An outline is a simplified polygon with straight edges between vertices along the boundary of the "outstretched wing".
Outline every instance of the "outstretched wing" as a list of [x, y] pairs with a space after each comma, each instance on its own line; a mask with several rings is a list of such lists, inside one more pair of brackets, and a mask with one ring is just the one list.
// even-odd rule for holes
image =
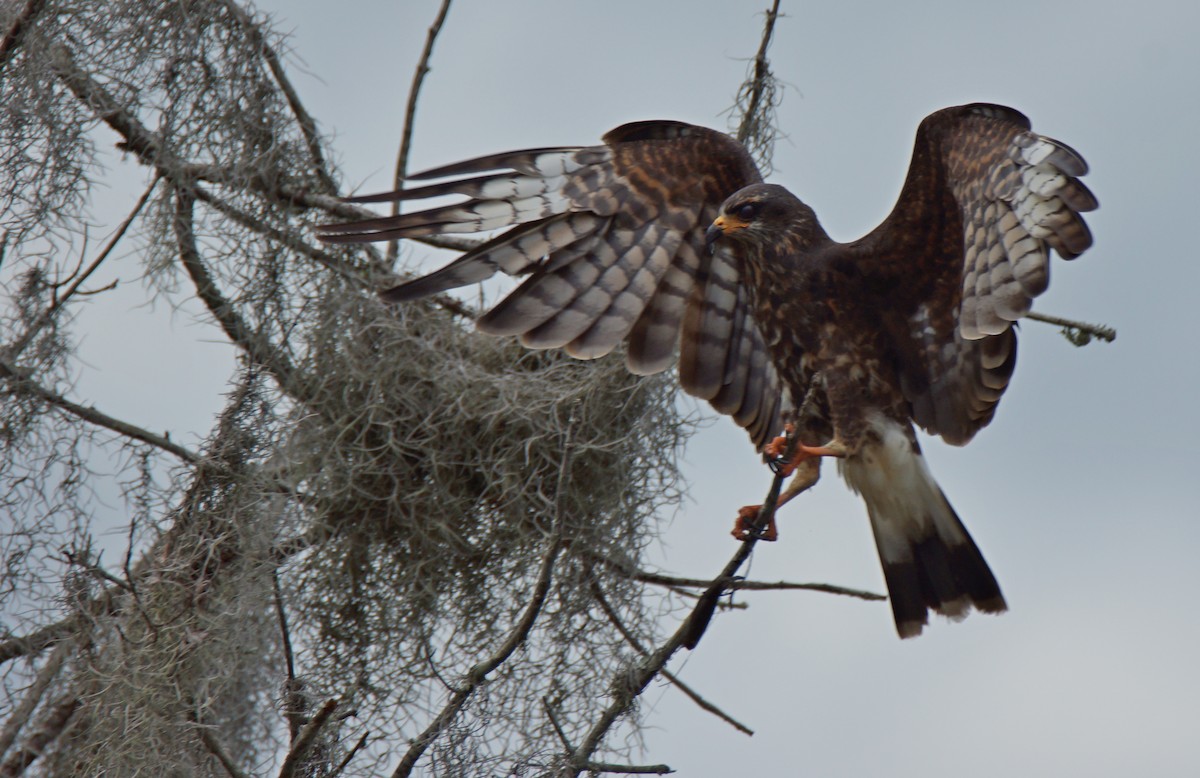
[[780, 427], [782, 391], [731, 256], [706, 252], [703, 235], [727, 195], [761, 178], [745, 148], [723, 133], [677, 122], [651, 121], [624, 125], [606, 134], [600, 146], [532, 149], [483, 157], [427, 171], [411, 178], [422, 181], [453, 178], [417, 188], [359, 198], [357, 202], [416, 200], [451, 194], [467, 196], [466, 202], [408, 214], [320, 228], [320, 238], [330, 242], [358, 242], [510, 228], [441, 269], [381, 293], [385, 300], [405, 301], [483, 280], [499, 270], [526, 280], [476, 322], [479, 330], [496, 335], [515, 335], [530, 348], [561, 348], [583, 360], [605, 355], [627, 340], [627, 366], [637, 374], [653, 374], [672, 365], [678, 345], [682, 388], [735, 419], [760, 447]]
[[909, 302], [902, 321], [890, 322], [900, 357], [903, 389], [919, 425], [955, 444], [965, 443], [990, 420], [1015, 366], [1017, 339], [1012, 324], [1030, 310], [1033, 299], [1049, 286], [1049, 250], [1068, 260], [1079, 256], [1093, 241], [1081, 214], [1097, 208], [1096, 198], [1077, 178], [1087, 172], [1086, 162], [1071, 147], [1031, 131], [1028, 118], [1013, 109], [995, 105], [975, 104], [941, 110], [927, 117], [919, 127], [909, 173], [898, 202], [887, 221], [855, 246], [879, 261]]

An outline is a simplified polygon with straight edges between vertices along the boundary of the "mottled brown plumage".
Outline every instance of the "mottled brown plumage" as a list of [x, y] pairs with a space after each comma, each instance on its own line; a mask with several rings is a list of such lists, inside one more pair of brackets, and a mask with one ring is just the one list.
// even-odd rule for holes
[[782, 187], [764, 184], [744, 148], [723, 133], [675, 122], [638, 122], [609, 132], [598, 147], [536, 149], [481, 158], [425, 172], [414, 180], [461, 178], [367, 198], [363, 202], [461, 194], [467, 202], [410, 214], [322, 228], [324, 241], [355, 242], [513, 227], [438, 271], [383, 292], [385, 300], [404, 301], [482, 280], [499, 270], [526, 280], [476, 323], [486, 333], [517, 336], [530, 348], [563, 348], [579, 358], [596, 358], [626, 341], [628, 367], [645, 375], [669, 368], [678, 352], [680, 385], [744, 427], [760, 450], [778, 433], [812, 385], [816, 390], [797, 421], [803, 443], [842, 453], [842, 476], [865, 498], [901, 636], [920, 634], [929, 608], [957, 619], [973, 607], [990, 613], [1005, 610], [1004, 599], [982, 556], [924, 465], [911, 423], [958, 445], [966, 442], [991, 419], [1016, 363], [1015, 323], [1048, 284], [1048, 250], [1070, 259], [1087, 249], [1092, 239], [1080, 215], [1097, 204], [1079, 178], [1087, 166], [1070, 147], [1031, 132], [1027, 118], [1010, 108], [977, 104], [941, 110], [921, 122], [906, 183], [891, 216], [862, 239], [844, 245], [829, 239], [811, 210]]

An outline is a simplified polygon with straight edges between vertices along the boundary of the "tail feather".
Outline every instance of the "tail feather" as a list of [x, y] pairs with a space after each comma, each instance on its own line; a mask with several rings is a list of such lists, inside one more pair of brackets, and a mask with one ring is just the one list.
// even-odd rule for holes
[[902, 639], [919, 635], [927, 624], [930, 610], [958, 621], [973, 609], [988, 613], [1000, 613], [1007, 609], [1001, 590], [976, 544], [930, 474], [910, 429], [889, 420], [876, 427], [880, 440], [866, 443], [859, 452], [842, 462], [842, 474], [852, 488], [859, 492], [866, 502], [898, 632]]

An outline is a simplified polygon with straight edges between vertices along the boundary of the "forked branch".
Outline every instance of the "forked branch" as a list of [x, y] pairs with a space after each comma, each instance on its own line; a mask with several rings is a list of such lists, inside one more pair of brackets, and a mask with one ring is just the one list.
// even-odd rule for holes
[[487, 681], [489, 675], [503, 664], [527, 639], [540, 613], [549, 592], [554, 566], [562, 547], [561, 541], [557, 538], [552, 538], [542, 559], [533, 593], [523, 615], [500, 647], [490, 656], [470, 669], [463, 684], [456, 690], [436, 717], [412, 743], [392, 775], [395, 778], [405, 778], [411, 774], [417, 763], [434, 740], [450, 724], [476, 691]]
[[[407, 174], [408, 164], [415, 125], [415, 118], [420, 92], [425, 78], [431, 69], [430, 64], [434, 45], [447, 16], [451, 0], [443, 0], [438, 13], [427, 33], [425, 45], [415, 71], [406, 106], [401, 142], [393, 179], [393, 188], [397, 190], [402, 188]], [[390, 241], [387, 251], [387, 265], [392, 266], [398, 254], [399, 241]], [[394, 216], [399, 213], [400, 201], [393, 201], [390, 213]]]

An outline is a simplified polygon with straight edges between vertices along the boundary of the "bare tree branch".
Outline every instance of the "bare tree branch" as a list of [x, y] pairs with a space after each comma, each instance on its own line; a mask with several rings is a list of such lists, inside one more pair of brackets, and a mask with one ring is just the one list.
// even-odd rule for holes
[[486, 681], [489, 675], [503, 664], [527, 639], [543, 606], [549, 590], [554, 566], [563, 545], [558, 538], [552, 538], [543, 557], [538, 576], [532, 595], [523, 615], [501, 646], [489, 657], [471, 668], [464, 683], [452, 694], [450, 699], [433, 721], [413, 742], [392, 774], [393, 778], [405, 778], [411, 774], [417, 763], [432, 742], [450, 723], [471, 697]]
[[338, 700], [329, 699], [312, 719], [305, 725], [292, 745], [279, 773], [279, 778], [292, 778], [303, 763], [304, 758], [313, 744], [320, 731], [328, 721], [338, 706]]
[[254, 191], [271, 199], [275, 204], [320, 209], [332, 215], [347, 218], [362, 218], [371, 212], [346, 203], [336, 196], [291, 188], [274, 176], [265, 176], [262, 171], [233, 170], [207, 164], [192, 164], [180, 159], [163, 147], [155, 134], [130, 112], [100, 83], [79, 67], [65, 47], [56, 45], [49, 52], [51, 62], [57, 76], [77, 98], [91, 109], [99, 119], [122, 137], [120, 149], [135, 155], [141, 163], [154, 168], [178, 188], [188, 190], [197, 180]]
[[60, 308], [76, 294], [81, 286], [111, 254], [134, 221], [141, 212], [158, 183], [160, 177], [156, 176], [138, 200], [130, 213], [119, 226], [102, 251], [82, 272], [75, 275], [70, 285], [64, 293], [57, 295], [53, 301], [29, 326], [15, 342], [3, 349], [8, 360], [16, 361], [27, 346]]
[[43, 720], [38, 730], [28, 737], [23, 747], [13, 752], [7, 760], [0, 765], [0, 778], [13, 778], [20, 775], [44, 753], [45, 749], [51, 745], [68, 727], [74, 715], [81, 705], [79, 698], [69, 695], [60, 699], [50, 710]]
[[774, 26], [778, 16], [780, 0], [773, 0], [772, 7], [766, 11], [766, 21], [758, 50], [753, 60], [754, 64], [748, 97], [736, 137], [743, 144], [748, 143], [756, 131], [756, 125], [761, 119], [759, 112], [767, 82], [771, 77], [767, 53], [773, 34]]
[[23, 699], [11, 712], [4, 728], [0, 733], [0, 757], [4, 756], [12, 746], [24, 725], [32, 718], [46, 691], [60, 671], [73, 645], [70, 641], [64, 641], [57, 644], [54, 650], [38, 672], [33, 683], [29, 686]]
[[288, 723], [290, 742], [294, 744], [298, 739], [303, 723], [302, 718], [304, 711], [305, 698], [300, 692], [295, 672], [295, 665], [289, 628], [278, 575], [278, 571], [272, 571], [273, 590], [286, 669], [285, 694], [283, 706], [283, 714]]
[[368, 736], [365, 732], [347, 753], [331, 773], [329, 778], [336, 778], [343, 773], [345, 769], [352, 760], [362, 749], [366, 743]]
[[0, 666], [16, 658], [35, 655], [67, 638], [73, 636], [79, 630], [81, 616], [75, 615], [41, 628], [27, 635], [11, 638], [0, 644]]
[[266, 339], [251, 329], [237, 312], [237, 308], [224, 296], [206, 267], [199, 253], [193, 228], [193, 209], [194, 199], [191, 194], [177, 188], [175, 192], [176, 211], [174, 224], [180, 260], [195, 286], [198, 298], [202, 301], [230, 339], [247, 353], [254, 362], [267, 368], [287, 393], [299, 399], [303, 396], [292, 367], [285, 356]]
[[109, 572], [100, 565], [92, 562], [87, 556], [78, 554], [68, 550], [65, 554], [65, 561], [70, 565], [81, 568], [99, 580], [106, 581], [119, 589], [135, 594], [134, 586], [128, 581]]
[[1094, 337], [1107, 342], [1113, 342], [1117, 335], [1116, 329], [1102, 325], [1095, 325], [1073, 320], [1031, 311], [1025, 314], [1025, 318], [1062, 327], [1062, 334], [1073, 344], [1077, 346], [1087, 345]]
[[[428, 30], [425, 45], [415, 70], [407, 101], [401, 141], [393, 181], [393, 189], [398, 190], [403, 188], [407, 172], [412, 139], [415, 127], [415, 117], [421, 88], [425, 78], [431, 69], [430, 65], [434, 44], [447, 16], [451, 0], [443, 0], [435, 20]], [[389, 267], [394, 266], [398, 253], [399, 241], [390, 241], [387, 248], [386, 261]], [[400, 213], [400, 201], [393, 201], [390, 212], [393, 216]]]
[[207, 727], [198, 724], [196, 730], [198, 736], [204, 746], [221, 764], [231, 778], [250, 778], [250, 776], [241, 770], [232, 759], [216, 737]]
[[560, 723], [552, 705], [547, 698], [543, 697], [542, 700], [543, 708], [560, 742], [564, 748], [564, 752], [569, 755], [574, 751], [574, 747], [570, 742], [563, 728]]
[[336, 193], [337, 186], [329, 172], [321, 145], [321, 140], [314, 120], [304, 107], [302, 102], [287, 76], [281, 61], [274, 49], [269, 45], [259, 25], [253, 20], [248, 12], [231, 0], [219, 0], [237, 20], [254, 46], [260, 51], [297, 121], [313, 163], [313, 168], [317, 173], [321, 182], [329, 193]]
[[749, 75], [741, 85], [735, 97], [735, 103], [728, 113], [740, 116], [736, 137], [747, 148], [765, 175], [771, 172], [774, 145], [780, 134], [776, 121], [776, 110], [782, 99], [781, 89], [770, 67], [767, 55], [776, 21], [779, 15], [779, 0], [774, 0], [772, 7], [766, 11], [766, 20], [758, 51], [752, 62]]
[[[745, 734], [752, 736], [755, 732], [694, 691], [691, 687], [669, 671], [663, 668], [660, 674], [705, 711], [711, 713]], [[630, 645], [643, 655], [650, 653], [624, 624], [615, 610], [604, 595], [598, 583], [593, 581], [593, 592], [605, 615]]]
[[392, 273], [381, 265], [371, 263], [363, 269], [351, 265], [342, 259], [303, 240], [295, 232], [282, 230], [238, 208], [198, 184], [188, 187], [180, 187], [196, 199], [237, 223], [301, 255], [306, 256], [343, 277], [365, 286], [370, 284], [373, 276], [386, 274], [389, 279]]
[[[277, 205], [318, 209], [334, 217], [346, 219], [372, 218], [376, 215], [372, 211], [346, 202], [335, 196], [292, 188], [275, 178], [268, 178], [253, 172], [229, 170], [210, 165], [188, 163], [163, 150], [153, 133], [131, 113], [121, 107], [120, 103], [99, 83], [78, 66], [65, 48], [58, 46], [51, 49], [51, 59], [57, 75], [79, 100], [89, 106], [101, 120], [122, 137], [121, 148], [136, 155], [143, 164], [153, 167], [179, 189], [190, 192], [199, 199], [203, 199], [195, 190], [196, 182], [203, 181], [215, 184], [250, 189], [268, 198]], [[477, 245], [479, 240], [451, 235], [418, 237], [413, 239], [436, 248], [465, 251]], [[381, 270], [389, 269], [374, 247], [365, 246], [360, 249], [366, 251], [373, 264]]]
[[662, 775], [675, 773], [673, 769], [666, 765], [626, 765], [598, 762], [589, 762], [583, 767], [587, 772], [597, 774], [607, 773], [622, 774], [649, 774]]
[[14, 21], [0, 42], [0, 75], [12, 54], [20, 44], [24, 33], [30, 24], [45, 5], [45, 0], [28, 0], [24, 8]]
[[91, 406], [84, 406], [69, 400], [60, 394], [42, 386], [25, 375], [26, 372], [4, 360], [0, 360], [0, 380], [6, 380], [13, 384], [17, 390], [36, 397], [68, 413], [94, 425], [102, 427], [126, 437], [143, 442], [172, 454], [184, 461], [193, 464], [198, 463], [201, 459], [199, 455], [161, 435], [156, 434], [137, 426], [108, 415]]

